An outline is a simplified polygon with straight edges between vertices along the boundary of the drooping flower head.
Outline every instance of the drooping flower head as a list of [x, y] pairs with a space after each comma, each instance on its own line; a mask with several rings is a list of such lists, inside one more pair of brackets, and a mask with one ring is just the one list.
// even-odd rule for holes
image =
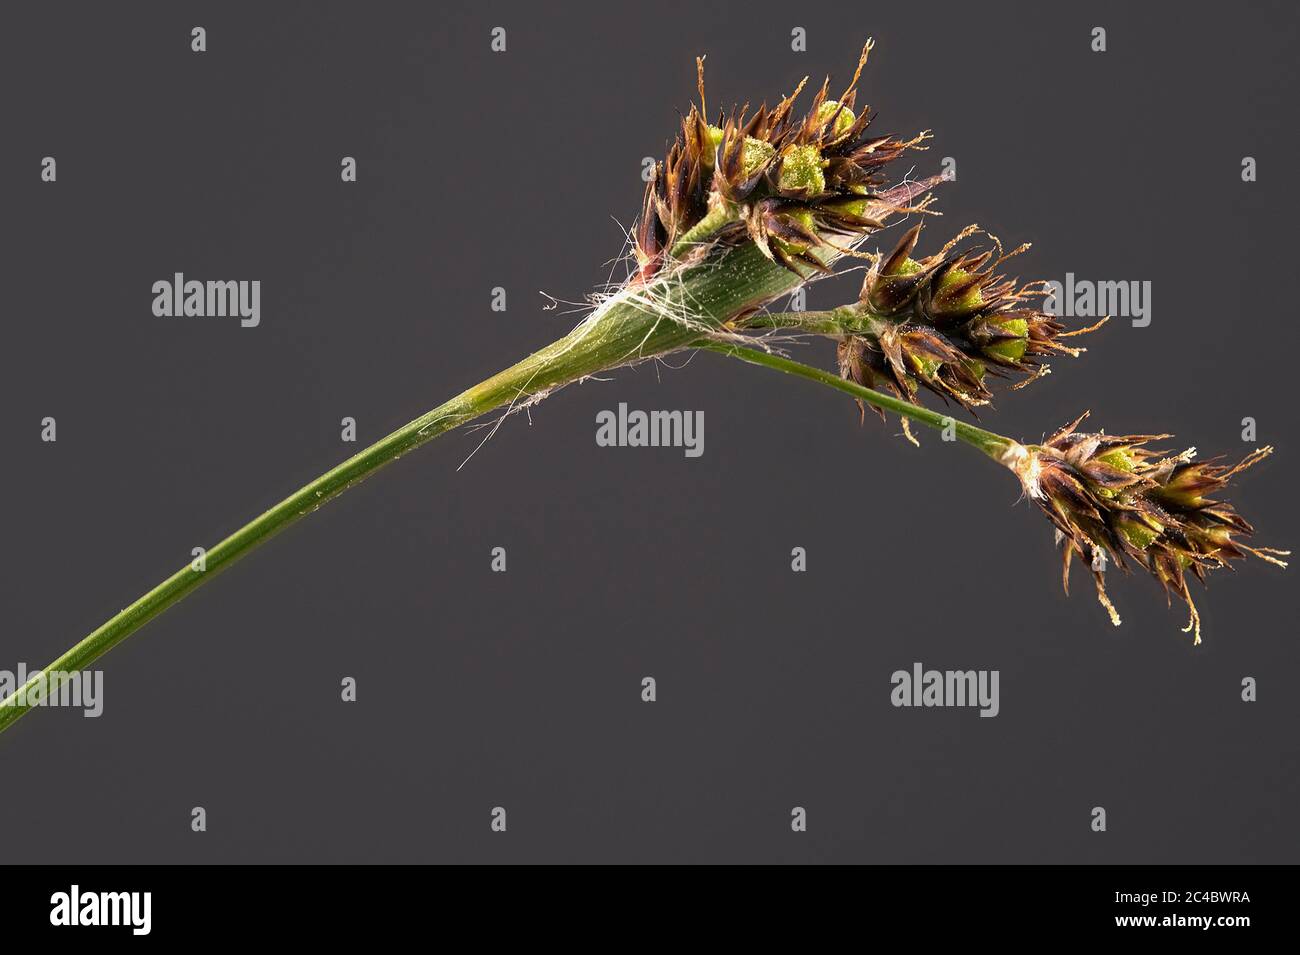
[[815, 95], [807, 112], [798, 117], [793, 108], [808, 78], [773, 109], [764, 104], [750, 115], [748, 104], [708, 122], [703, 83], [703, 58], [697, 60], [700, 100], [683, 119], [680, 132], [648, 186], [636, 236], [636, 254], [641, 278], [648, 278], [662, 268], [666, 253], [676, 257], [717, 243], [734, 244], [751, 238], [766, 256], [803, 275], [807, 270], [826, 271], [825, 260], [814, 253], [828, 237], [858, 238], [881, 226], [880, 216], [898, 210], [939, 181], [939, 177], [883, 190], [882, 169], [906, 149], [920, 146], [928, 132], [904, 141], [889, 135], [873, 136], [866, 133], [873, 117], [866, 109], [857, 112], [857, 84], [873, 43], [867, 42], [851, 82], [837, 100], [829, 98], [829, 78]]
[[1106, 593], [1103, 577], [1106, 559], [1127, 572], [1130, 562], [1145, 569], [1160, 583], [1169, 597], [1178, 596], [1191, 609], [1187, 630], [1200, 642], [1200, 618], [1187, 586], [1188, 571], [1204, 584], [1208, 572], [1251, 554], [1285, 568], [1288, 551], [1253, 547], [1244, 542], [1254, 531], [1229, 503], [1210, 497], [1226, 487], [1230, 479], [1270, 455], [1272, 447], [1259, 448], [1234, 466], [1212, 461], [1194, 462], [1195, 448], [1171, 456], [1145, 447], [1149, 442], [1164, 439], [1170, 435], [1110, 435], [1077, 431], [1086, 413], [1037, 446], [1021, 447], [1008, 463], [1019, 476], [1027, 496], [1037, 503], [1055, 526], [1063, 553], [1063, 583], [1067, 591], [1070, 562], [1075, 554], [1090, 563], [1099, 599], [1117, 627], [1121, 620]]

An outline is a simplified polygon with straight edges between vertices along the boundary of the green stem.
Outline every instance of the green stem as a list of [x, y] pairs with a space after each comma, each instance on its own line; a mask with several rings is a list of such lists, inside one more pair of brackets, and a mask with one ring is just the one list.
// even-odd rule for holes
[[0, 732], [13, 723], [38, 702], [33, 691], [50, 692], [75, 672], [87, 667], [135, 631], [281, 531], [408, 452], [465, 423], [503, 406], [537, 397], [583, 377], [679, 349], [699, 339], [702, 329], [717, 329], [732, 318], [764, 306], [801, 284], [802, 278], [764, 258], [753, 244], [744, 244], [660, 282], [627, 288], [571, 333], [419, 417], [294, 492], [205, 552], [202, 571], [188, 565], [117, 613], [0, 702]]
[[697, 343], [696, 347], [713, 351], [757, 365], [804, 378], [841, 391], [883, 410], [892, 412], [941, 432], [950, 427], [957, 438], [1004, 464], [1008, 452], [1019, 444], [1012, 439], [957, 420], [953, 418], [841, 378], [830, 372], [757, 349], [718, 341], [710, 340]]
[[737, 213], [736, 207], [728, 201], [720, 200], [710, 208], [700, 221], [681, 235], [670, 250], [670, 255], [675, 258], [680, 258], [695, 245], [707, 239], [732, 222], [736, 221]]
[[178, 571], [105, 622], [31, 678], [0, 705], [0, 731], [14, 722], [39, 701], [39, 693], [49, 694], [76, 671], [84, 669], [131, 634], [261, 544], [408, 451], [464, 423], [516, 399], [525, 398], [544, 389], [545, 383], [558, 384], [557, 376], [546, 371], [560, 367], [554, 362], [548, 367], [542, 358], [545, 350], [472, 387], [378, 441], [351, 458], [313, 480], [205, 552], [201, 571], [192, 564]]
[[760, 313], [744, 319], [738, 326], [747, 329], [794, 329], [817, 335], [854, 335], [869, 334], [873, 332], [872, 322], [883, 319], [860, 305], [838, 307], [832, 310], [782, 313]]

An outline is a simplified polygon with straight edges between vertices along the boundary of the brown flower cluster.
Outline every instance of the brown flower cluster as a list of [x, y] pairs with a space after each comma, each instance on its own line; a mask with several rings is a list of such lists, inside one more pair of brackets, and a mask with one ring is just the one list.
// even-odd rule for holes
[[[731, 338], [762, 329], [797, 329], [836, 339], [839, 375], [876, 395], [859, 394], [860, 409], [875, 400], [899, 415], [910, 440], [909, 419], [937, 427], [941, 416], [914, 405], [925, 390], [972, 413], [992, 400], [995, 379], [1008, 379], [1015, 390], [1045, 375], [1052, 356], [1077, 356], [1083, 350], [1066, 341], [1104, 324], [1070, 330], [1041, 307], [1046, 283], [1023, 283], [1004, 274], [1005, 264], [1028, 246], [1006, 252], [996, 238], [971, 225], [931, 256], [914, 258], [922, 226], [912, 227], [888, 255], [864, 255], [857, 246], [895, 213], [926, 211], [929, 200], [912, 205], [942, 177], [885, 185], [884, 169], [908, 149], [921, 147], [928, 132], [907, 140], [868, 132], [873, 116], [858, 107], [857, 85], [872, 44], [868, 41], [850, 84], [834, 99], [825, 81], [801, 116], [793, 108], [807, 81], [772, 108], [742, 106], [709, 122], [704, 92], [702, 59], [697, 61], [700, 100], [683, 119], [679, 133], [648, 187], [635, 239], [638, 270], [632, 286], [662, 274], [668, 261], [696, 263], [718, 247], [749, 243], [804, 281], [826, 272], [838, 254], [871, 259], [857, 302], [821, 313], [762, 314], [751, 308], [720, 323]], [[1235, 465], [1194, 461], [1194, 449], [1171, 455], [1148, 447], [1169, 435], [1112, 435], [1079, 431], [1082, 417], [1036, 446], [966, 425], [966, 441], [1008, 465], [1056, 528], [1063, 553], [1065, 587], [1076, 554], [1090, 564], [1099, 599], [1117, 625], [1120, 621], [1103, 582], [1106, 567], [1142, 568], [1190, 609], [1189, 629], [1200, 643], [1200, 618], [1189, 590], [1188, 575], [1205, 582], [1208, 572], [1250, 555], [1284, 567], [1286, 551], [1249, 545], [1253, 529], [1230, 505], [1217, 497], [1230, 480], [1272, 452], [1261, 448]]]
[[667, 254], [677, 256], [697, 244], [731, 244], [751, 238], [766, 255], [803, 275], [808, 269], [825, 271], [825, 263], [814, 252], [827, 237], [858, 238], [881, 226], [880, 214], [897, 210], [937, 182], [938, 178], [881, 192], [883, 168], [905, 150], [919, 145], [929, 134], [923, 133], [905, 142], [890, 135], [867, 135], [873, 116], [866, 111], [856, 112], [857, 84], [871, 47], [867, 42], [851, 82], [838, 99], [829, 99], [829, 80], [825, 81], [802, 117], [793, 108], [808, 78], [773, 109], [764, 104], [751, 114], [747, 104], [709, 123], [703, 85], [703, 59], [698, 60], [700, 104], [691, 108], [647, 192], [635, 238], [640, 277], [648, 278], [661, 268]]
[[997, 272], [1004, 262], [1028, 248], [1026, 244], [1006, 254], [997, 238], [989, 236], [989, 248], [957, 251], [962, 242], [979, 231], [969, 226], [936, 254], [919, 260], [911, 257], [922, 231], [919, 223], [907, 232], [890, 255], [878, 257], [865, 278], [856, 310], [862, 333], [846, 335], [838, 344], [838, 363], [842, 376], [866, 387], [882, 388], [913, 402], [922, 387], [971, 411], [993, 398], [988, 386], [990, 377], [1028, 376], [1012, 387], [1018, 388], [1046, 372], [1045, 358], [1054, 355], [1076, 356], [1083, 350], [1063, 344], [1063, 340], [1092, 330], [1102, 324], [1067, 332], [1061, 323], [1028, 303], [1044, 293], [1039, 283], [1023, 286]]
[[1145, 446], [1170, 435], [1110, 435], [1078, 431], [1086, 413], [1039, 445], [1018, 449], [1024, 453], [1011, 463], [1026, 491], [1055, 525], [1063, 552], [1063, 582], [1067, 592], [1070, 563], [1075, 554], [1090, 563], [1099, 599], [1117, 626], [1120, 619], [1106, 593], [1104, 582], [1105, 559], [1127, 572], [1131, 563], [1145, 569], [1162, 585], [1168, 597], [1177, 596], [1191, 609], [1188, 629], [1200, 643], [1200, 619], [1186, 582], [1188, 571], [1204, 584], [1207, 572], [1251, 554], [1283, 567], [1289, 551], [1253, 547], [1244, 542], [1254, 529], [1229, 503], [1211, 497], [1224, 489], [1232, 478], [1271, 454], [1272, 447], [1260, 448], [1235, 465], [1194, 461], [1195, 448], [1171, 456]]

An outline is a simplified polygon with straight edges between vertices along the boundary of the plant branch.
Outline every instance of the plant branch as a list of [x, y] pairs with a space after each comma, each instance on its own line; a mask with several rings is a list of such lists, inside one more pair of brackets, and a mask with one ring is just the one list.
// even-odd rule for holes
[[735, 327], [746, 330], [757, 329], [791, 329], [824, 336], [839, 336], [873, 334], [872, 322], [879, 317], [859, 305], [855, 306], [844, 306], [830, 310], [780, 313], [759, 313], [735, 323]]
[[957, 420], [951, 417], [841, 378], [830, 372], [757, 349], [713, 340], [697, 342], [695, 347], [709, 350], [753, 364], [800, 377], [839, 390], [877, 408], [898, 414], [903, 417], [941, 432], [950, 427], [957, 438], [1004, 464], [1007, 460], [1008, 453], [1019, 446], [1017, 441]]

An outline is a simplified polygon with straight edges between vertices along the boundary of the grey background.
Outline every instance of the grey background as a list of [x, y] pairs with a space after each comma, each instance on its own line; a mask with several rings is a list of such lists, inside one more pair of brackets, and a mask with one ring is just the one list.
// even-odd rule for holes
[[[677, 371], [646, 366], [564, 391], [503, 429], [459, 472], [482, 435], [453, 433], [345, 496], [155, 622], [104, 659], [106, 713], [34, 712], [0, 739], [0, 842], [11, 862], [398, 861], [1295, 862], [1298, 768], [1294, 580], [1262, 563], [1218, 575], [1201, 600], [1207, 642], [1195, 650], [1150, 579], [1111, 577], [1125, 626], [1111, 629], [1081, 573], [1064, 598], [1049, 528], [1001, 471], [925, 435], [919, 452], [832, 392], [704, 355]], [[1180, 441], [1239, 457], [1244, 415], [1280, 450], [1233, 494], [1266, 543], [1295, 543], [1294, 294], [1295, 12], [1280, 5], [990, 4], [749, 3], [739, 4], [8, 4], [0, 37], [5, 343], [0, 389], [5, 563], [0, 667], [42, 664], [206, 546], [353, 450], [339, 441], [339, 418], [351, 414], [368, 442], [568, 329], [575, 316], [545, 311], [541, 290], [572, 302], [601, 280], [639, 206], [641, 157], [659, 154], [694, 92], [694, 55], [707, 52], [710, 103], [779, 98], [804, 73], [845, 80], [866, 35], [879, 41], [862, 87], [883, 131], [937, 131], [918, 173], [958, 160], [931, 243], [971, 221], [1033, 247], [1019, 275], [1153, 281], [1153, 325], [1112, 324], [1044, 382], [1000, 400], [989, 424], [1032, 440], [1088, 407], [1108, 431], [1176, 430]], [[891, 708], [889, 674], [919, 660], [932, 667], [1000, 669], [1002, 714]], [[263, 280], [263, 324], [154, 318], [150, 285], [172, 275]], [[636, 409], [704, 409], [706, 453], [595, 447], [595, 414], [623, 400]], [[854, 298], [857, 275], [813, 288], [812, 308]], [[797, 356], [830, 367], [832, 346], [814, 342]], [[359, 158], [359, 183], [339, 182], [341, 156]], [[489, 573], [489, 549], [508, 547], [509, 572]], [[191, 26], [208, 28], [208, 53], [189, 52]], [[58, 183], [39, 182], [41, 156], [58, 158]], [[343, 676], [359, 679], [359, 703], [338, 701]], [[490, 53], [489, 29], [507, 27], [509, 52]], [[1109, 52], [1089, 52], [1091, 26], [1108, 29]], [[1258, 158], [1259, 182], [1240, 182], [1241, 156]], [[43, 416], [58, 418], [58, 444], [38, 440]], [[808, 573], [789, 572], [794, 545], [809, 549]], [[488, 831], [495, 805], [509, 810], [508, 834]], [[657, 677], [659, 702], [639, 701], [642, 676]], [[1259, 679], [1259, 702], [1240, 702], [1242, 677]], [[789, 830], [793, 805], [808, 808], [808, 833]], [[1107, 807], [1109, 832], [1089, 831], [1094, 805]], [[788, 49], [794, 25], [808, 29], [808, 53]], [[208, 833], [189, 831], [194, 805], [208, 809]], [[495, 285], [508, 288], [509, 311], [489, 311]]]

